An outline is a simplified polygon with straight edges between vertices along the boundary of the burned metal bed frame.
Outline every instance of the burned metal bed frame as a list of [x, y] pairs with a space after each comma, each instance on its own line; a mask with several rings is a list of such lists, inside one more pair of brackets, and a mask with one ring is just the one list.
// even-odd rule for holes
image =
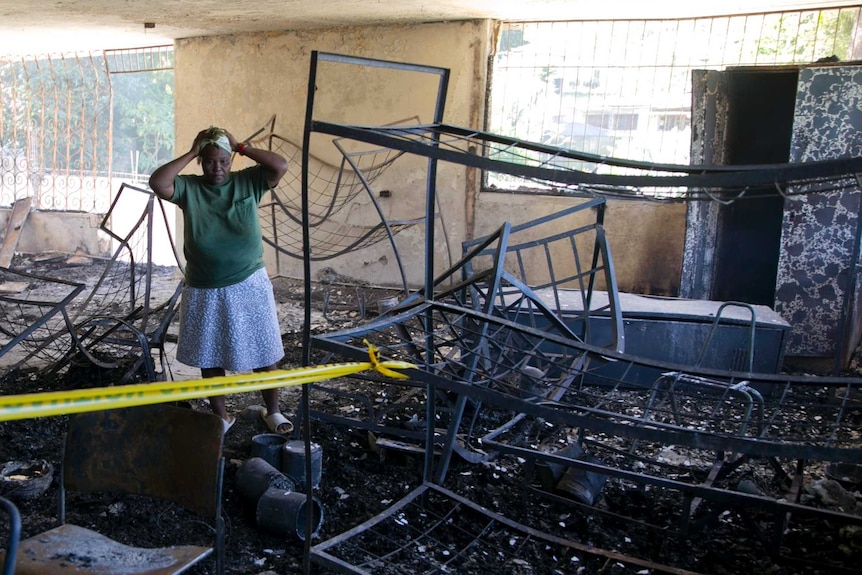
[[[0, 295], [0, 331], [3, 337], [3, 343], [0, 349], [0, 359], [11, 353], [18, 352], [29, 344], [34, 345], [57, 337], [57, 331], [70, 332], [74, 329], [68, 311], [68, 306], [85, 288], [84, 284], [57, 279], [13, 269], [0, 268], [0, 283], [7, 286], [16, 285], [22, 288], [16, 293]], [[25, 358], [20, 357], [8, 363], [13, 367]], [[65, 292], [58, 294], [57, 287], [65, 287]]]
[[[576, 571], [581, 562], [580, 556], [590, 556], [604, 563], [618, 562], [643, 570], [656, 570], [682, 575], [692, 573], [683, 569], [669, 569], [654, 562], [631, 557], [619, 552], [598, 548], [548, 534], [492, 512], [450, 490], [433, 483], [426, 483], [411, 492], [382, 513], [346, 532], [316, 545], [314, 549], [316, 562], [334, 571], [370, 573], [384, 568], [389, 573], [405, 573], [458, 572], [469, 569], [482, 572], [531, 573], [531, 564], [553, 562], [560, 573]], [[460, 549], [451, 545], [452, 533], [457, 533], [472, 544]]]
[[[459, 533], [466, 540], [455, 545], [457, 526], [439, 518], [426, 529], [423, 524], [454, 500], [494, 522], [499, 516], [444, 489], [454, 454], [474, 463], [506, 456], [523, 463], [525, 490], [597, 514], [625, 517], [620, 509], [601, 509], [555, 487], [560, 472], [570, 469], [607, 480], [606, 489], [660, 490], [677, 494], [678, 533], [682, 536], [713, 524], [722, 513], [765, 513], [773, 523], [766, 533], [776, 558], [804, 562], [781, 544], [789, 524], [802, 518], [838, 525], [860, 525], [862, 517], [849, 511], [824, 508], [802, 498], [802, 485], [830, 462], [862, 464], [859, 436], [862, 379], [730, 371], [651, 360], [626, 353], [612, 262], [601, 225], [604, 196], [636, 197], [645, 188], [677, 201], [744, 201], [754, 191], [787, 195], [855, 189], [862, 158], [800, 164], [737, 167], [664, 165], [619, 160], [551, 147], [442, 123], [448, 69], [313, 52], [310, 70], [305, 143], [311, 133], [329, 134], [428, 158], [426, 205], [426, 279], [423, 288], [383, 316], [353, 328], [311, 336], [306, 300], [305, 363], [314, 349], [336, 359], [363, 360], [371, 341], [385, 358], [409, 361], [417, 365], [406, 382], [369, 375], [355, 377], [351, 391], [321, 383], [303, 389], [303, 409], [308, 412], [308, 393], [325, 393], [359, 407], [352, 415], [339, 410], [307, 413], [314, 418], [365, 430], [398, 443], [419, 443], [425, 458], [423, 486], [366, 523], [310, 548], [311, 560], [344, 573], [445, 572], [501, 552], [501, 544], [485, 539], [494, 528]], [[495, 234], [464, 245], [464, 258], [438, 277], [434, 273], [434, 217], [438, 161], [537, 180], [551, 190], [581, 198], [598, 216], [563, 233], [537, 231], [539, 240], [509, 242], [513, 227], [505, 222]], [[438, 77], [437, 103], [432, 124], [407, 127], [337, 124], [316, 119], [313, 106], [319, 65], [369, 66], [424, 73]], [[568, 272], [549, 266], [544, 277], [533, 276], [519, 251], [530, 248], [546, 254], [555, 241], [567, 242], [575, 256]], [[585, 316], [579, 321], [563, 321], [559, 299], [540, 296], [537, 288], [577, 289]], [[772, 474], [768, 492], [739, 487], [755, 468]], [[591, 332], [590, 314], [609, 318], [613, 327], [609, 338]], [[592, 303], [595, 289], [608, 289], [608, 304], [597, 307]], [[310, 249], [305, 247], [306, 297], [310, 297]], [[402, 513], [418, 504], [417, 528]], [[650, 568], [678, 574], [685, 570], [652, 563]], [[508, 518], [505, 525], [521, 529], [524, 518]], [[606, 173], [607, 165], [626, 169], [624, 176]], [[628, 518], [649, 525], [649, 515]], [[508, 561], [522, 561], [517, 553], [506, 555]], [[622, 555], [622, 560], [638, 565], [637, 559]], [[565, 540], [547, 532], [542, 538]], [[752, 366], [753, 344], [746, 359]]]
[[[315, 337], [314, 345], [342, 357], [361, 359], [365, 341], [378, 342], [383, 356], [411, 361], [423, 366], [412, 374], [412, 386], [423, 382], [429, 391], [410, 406], [387, 405], [386, 398], [397, 398], [394, 381], [381, 381], [375, 390], [364, 380], [367, 400], [380, 417], [377, 421], [341, 417], [342, 424], [409, 441], [415, 437], [416, 419], [437, 422], [430, 437], [426, 425], [426, 459], [434, 461], [433, 483], [445, 485], [448, 460], [452, 453], [483, 456], [507, 454], [524, 461], [526, 487], [560, 495], [552, 486], [535, 487], [533, 473], [540, 464], [571, 468], [611, 478], [619, 488], [649, 488], [679, 493], [678, 534], [685, 535], [707, 525], [727, 510], [743, 513], [761, 511], [772, 518], [772, 544], [779, 555], [788, 522], [810, 517], [840, 525], [860, 525], [862, 518], [853, 512], [839, 511], [801, 502], [801, 486], [830, 462], [862, 464], [862, 451], [858, 447], [862, 380], [855, 378], [822, 378], [698, 371], [651, 362], [580, 342], [563, 333], [535, 330], [505, 318], [434, 300], [352, 330]], [[602, 371], [613, 362], [626, 371], [651, 369], [656, 377], [647, 385], [606, 376]], [[743, 480], [756, 472], [774, 478], [772, 492], [754, 493], [738, 490]], [[430, 360], [414, 342], [426, 336], [429, 317], [433, 323], [434, 356]], [[580, 445], [592, 458], [566, 457], [559, 448], [572, 444]], [[523, 368], [524, 364], [539, 368], [538, 377]], [[580, 505], [594, 514], [596, 506]], [[570, 498], [556, 497], [575, 506]], [[400, 430], [411, 429], [412, 437]]]
[[[388, 240], [401, 276], [403, 290], [407, 294], [408, 288], [400, 251], [395, 240], [397, 234], [422, 222], [423, 218], [393, 219], [386, 217], [371, 189], [372, 184], [405, 154], [388, 148], [374, 148], [348, 151], [337, 138], [333, 143], [341, 160], [337, 166], [319, 158], [308, 156], [305, 172], [301, 161], [302, 147], [275, 132], [275, 115], [244, 141], [257, 141], [288, 159], [288, 172], [259, 207], [264, 242], [275, 250], [276, 272], [280, 272], [281, 255], [302, 260], [304, 243], [301, 231], [301, 189], [304, 173], [308, 188], [314, 191], [309, 195], [308, 213], [310, 230], [308, 242], [314, 261], [324, 261]], [[363, 192], [379, 219], [371, 225], [359, 225], [339, 214]], [[398, 123], [417, 123], [415, 117]], [[364, 307], [364, 302], [358, 302], [360, 308]]]
[[[80, 303], [75, 299], [86, 289], [85, 285], [9, 270], [2, 272], [28, 285], [21, 295], [3, 297], [0, 302], [4, 316], [3, 327], [7, 330], [16, 325], [30, 325], [3, 346], [0, 356], [14, 348], [21, 355], [4, 367], [3, 376], [11, 376], [22, 370], [36, 370], [46, 375], [56, 376], [77, 365], [93, 365], [106, 369], [124, 369], [117, 382], [124, 383], [140, 376], [151, 382], [166, 378], [169, 370], [164, 349], [169, 327], [178, 309], [182, 280], [177, 278], [174, 292], [164, 301], [153, 301], [154, 242], [157, 236], [173, 253], [175, 265], [179, 265], [167, 217], [160, 199], [150, 191], [124, 183], [120, 186], [99, 227], [112, 241], [113, 251], [100, 276]], [[63, 299], [50, 302], [38, 301], [37, 296], [49, 284], [69, 284], [69, 292]], [[158, 352], [161, 371], [157, 372], [153, 355]]]

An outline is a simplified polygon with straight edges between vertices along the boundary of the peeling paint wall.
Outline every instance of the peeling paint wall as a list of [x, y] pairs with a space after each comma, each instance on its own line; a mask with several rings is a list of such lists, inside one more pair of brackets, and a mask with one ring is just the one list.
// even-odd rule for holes
[[[493, 22], [485, 20], [468, 22], [346, 28], [186, 39], [176, 42], [176, 131], [178, 152], [187, 149], [200, 129], [220, 124], [242, 140], [276, 113], [276, 134], [301, 143], [311, 50], [442, 67], [452, 70], [444, 117], [448, 124], [480, 128], [484, 116], [487, 63], [493, 43]], [[685, 215], [684, 205], [611, 201], [605, 217], [621, 290], [666, 295], [678, 295]], [[476, 193], [475, 170], [440, 163], [438, 175], [439, 210], [436, 225], [435, 269], [438, 274], [459, 258], [462, 241], [497, 229], [505, 220], [517, 224], [562, 208], [577, 200], [519, 195]], [[427, 80], [402, 76], [388, 78], [383, 71], [328, 67], [319, 69], [315, 111], [316, 118], [343, 123], [374, 124], [393, 122], [421, 112], [420, 121], [430, 121], [434, 95]], [[410, 158], [399, 162], [375, 183], [375, 190], [388, 189], [392, 196], [379, 199], [382, 209], [391, 219], [406, 219], [424, 216], [426, 159]], [[400, 280], [392, 250], [386, 242], [313, 265], [312, 274], [324, 267], [333, 268], [338, 274], [383, 285], [398, 285]], [[422, 285], [424, 270], [424, 235], [416, 226], [396, 236], [410, 285]], [[314, 136], [309, 150], [329, 161], [337, 159], [329, 137]], [[348, 210], [350, 221], [365, 221], [373, 216], [369, 199], [361, 197]], [[281, 275], [301, 277], [301, 261], [281, 256], [276, 265]], [[267, 265], [272, 273], [276, 270], [275, 252], [267, 248]]]
[[[726, 73], [712, 70], [694, 70], [692, 81], [692, 135], [691, 164], [726, 164], [726, 133], [728, 106], [726, 82]], [[687, 206], [687, 221], [681, 277], [680, 296], [693, 299], [709, 299], [712, 292], [718, 224], [720, 205], [715, 202], [690, 202]]]
[[[862, 337], [862, 279], [859, 268], [861, 191], [849, 181], [849, 192], [819, 192], [817, 188], [795, 189], [783, 202], [780, 225], [780, 244], [774, 288], [774, 308], [792, 327], [786, 346], [786, 355], [797, 358], [833, 358], [836, 366], [846, 366]], [[785, 147], [774, 143], [782, 154], [787, 148], [787, 162], [802, 162], [844, 158], [862, 154], [862, 68], [855, 63], [802, 67], [788, 88], [792, 106], [785, 124], [792, 127]], [[729, 101], [731, 71], [710, 71], [696, 75], [695, 90], [693, 160], [720, 164], [735, 151], [727, 128], [729, 115], [740, 113]], [[724, 238], [716, 237], [733, 232], [718, 229], [719, 212], [716, 203], [690, 206], [682, 291], [686, 297], [708, 297], [716, 292], [717, 277], [713, 258], [709, 257]], [[770, 94], [763, 97], [770, 105], [777, 106], [784, 94]], [[761, 73], [772, 74], [767, 67]], [[759, 130], [769, 129], [765, 123]]]
[[[840, 353], [842, 365], [858, 343], [858, 293], [860, 284], [858, 273], [860, 193], [859, 188], [839, 195], [815, 193], [786, 199], [776, 290], [776, 309], [793, 325], [786, 352], [790, 355], [831, 356]], [[797, 162], [832, 159], [862, 155], [862, 66], [809, 68], [800, 71], [790, 161]]]

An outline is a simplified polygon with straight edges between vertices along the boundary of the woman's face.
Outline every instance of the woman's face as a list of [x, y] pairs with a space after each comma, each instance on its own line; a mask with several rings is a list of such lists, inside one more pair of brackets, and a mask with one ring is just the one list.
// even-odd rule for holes
[[205, 182], [216, 185], [225, 181], [229, 174], [231, 163], [231, 154], [219, 147], [214, 145], [208, 145], [201, 151], [201, 165]]

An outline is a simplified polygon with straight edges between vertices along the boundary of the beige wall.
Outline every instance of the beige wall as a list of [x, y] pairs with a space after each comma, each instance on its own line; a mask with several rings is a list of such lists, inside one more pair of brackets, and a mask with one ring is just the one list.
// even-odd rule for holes
[[[643, 201], [609, 199], [605, 209], [604, 224], [619, 289], [626, 292], [659, 295], [677, 295], [679, 283], [685, 226], [685, 203], [671, 204]], [[506, 220], [514, 225], [543, 217], [583, 202], [584, 200], [563, 197], [545, 196], [536, 197], [523, 194], [482, 193], [477, 206], [476, 237], [492, 233]], [[577, 226], [595, 222], [595, 213], [585, 212], [577, 219]], [[546, 230], [540, 237], [550, 236], [563, 230]], [[572, 225], [567, 219], [564, 224]]]
[[[298, 143], [302, 138], [310, 57], [312, 50], [448, 68], [451, 74], [444, 119], [447, 124], [480, 128], [484, 114], [486, 71], [493, 38], [493, 21], [336, 29], [188, 39], [176, 43], [176, 128], [178, 152], [188, 148], [199, 130], [213, 124], [225, 127], [242, 140], [276, 114], [276, 134]], [[685, 206], [638, 202], [612, 201], [605, 217], [620, 285], [624, 291], [673, 295], [677, 293], [684, 232]], [[431, 122], [436, 78], [325, 63], [318, 70], [315, 119], [350, 124], [383, 124], [418, 115], [421, 122]], [[440, 273], [459, 257], [462, 240], [491, 232], [507, 220], [517, 224], [566, 206], [567, 198], [478, 193], [474, 172], [460, 166], [441, 164], [438, 175], [439, 208], [435, 231], [435, 273]], [[386, 188], [392, 195], [378, 200], [389, 219], [410, 219], [424, 216], [426, 159], [409, 157], [399, 161], [375, 183], [375, 193]], [[342, 275], [383, 285], [399, 285], [400, 278], [392, 248], [385, 242], [313, 265], [313, 273], [326, 266]], [[424, 281], [424, 236], [419, 225], [396, 236], [409, 283], [416, 287]], [[350, 223], [374, 221], [370, 199], [361, 195], [339, 217]], [[277, 256], [268, 248], [267, 263], [271, 273], [301, 277], [301, 261]], [[311, 153], [328, 161], [338, 161], [330, 136], [315, 135], [310, 147]]]

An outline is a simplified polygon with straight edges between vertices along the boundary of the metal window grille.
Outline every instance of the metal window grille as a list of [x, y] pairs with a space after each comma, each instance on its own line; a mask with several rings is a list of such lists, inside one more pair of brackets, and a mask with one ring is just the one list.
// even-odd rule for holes
[[172, 70], [174, 66], [174, 54], [172, 45], [140, 48], [106, 50], [104, 53], [106, 66], [109, 74], [130, 73]]
[[112, 74], [168, 70], [173, 69], [173, 49], [171, 45], [136, 49], [43, 55], [11, 58], [0, 56], [0, 206], [12, 205], [16, 200], [32, 196], [34, 209], [83, 211], [102, 214], [107, 212], [112, 200], [112, 191], [123, 181], [135, 181], [135, 174], [117, 174], [112, 164]]
[[[691, 135], [690, 124], [692, 69], [722, 69], [733, 66], [774, 66], [812, 63], [824, 58], [853, 59], [860, 57], [860, 6], [850, 8], [768, 13], [672, 20], [568, 21], [558, 22], [510, 22], [502, 25], [492, 66], [488, 121], [489, 131], [525, 140], [612, 157], [660, 163], [689, 164]], [[486, 174], [487, 186], [506, 189], [537, 188], [535, 184], [501, 174]]]

